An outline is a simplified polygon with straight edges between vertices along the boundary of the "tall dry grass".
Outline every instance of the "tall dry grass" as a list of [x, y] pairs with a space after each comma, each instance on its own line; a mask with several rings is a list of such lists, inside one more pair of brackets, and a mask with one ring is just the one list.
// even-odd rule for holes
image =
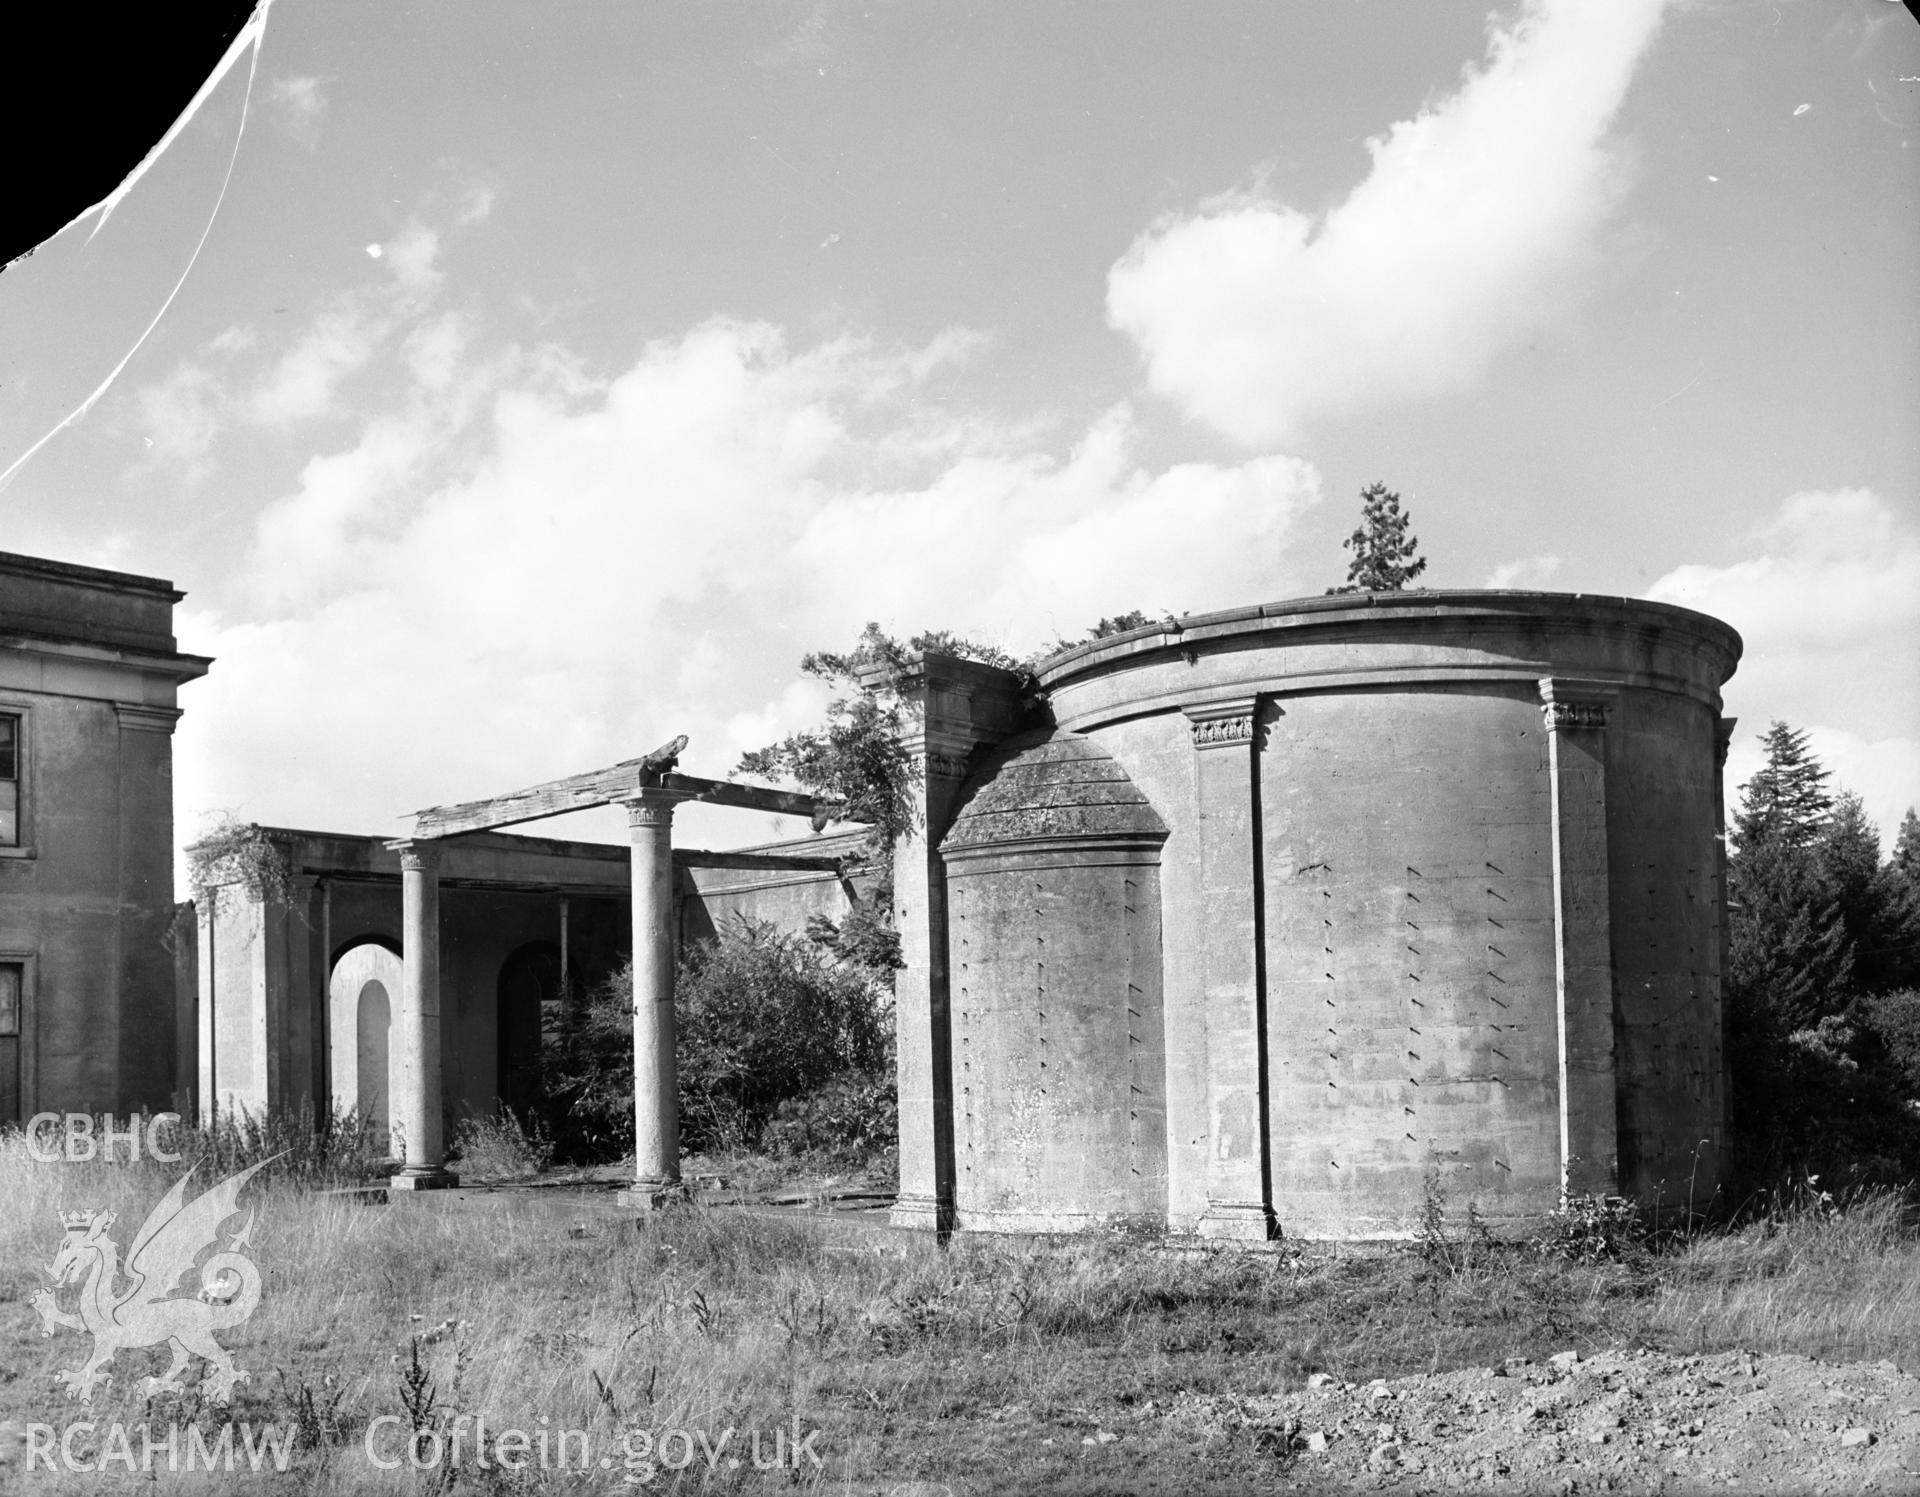
[[[1176, 1491], [1271, 1480], [1260, 1451], [1188, 1439], [1163, 1418], [1181, 1392], [1253, 1394], [1294, 1388], [1321, 1367], [1353, 1380], [1621, 1343], [1910, 1359], [1920, 1348], [1920, 1251], [1895, 1197], [1790, 1204], [1767, 1222], [1626, 1263], [1568, 1264], [1524, 1247], [1474, 1241], [1455, 1254], [1327, 1249], [1250, 1254], [1127, 1234], [1054, 1241], [964, 1238], [943, 1249], [928, 1239], [720, 1210], [669, 1213], [638, 1223], [589, 1206], [552, 1210], [553, 1192], [371, 1206], [279, 1178], [248, 1188], [266, 1291], [252, 1321], [223, 1336], [250, 1375], [227, 1414], [179, 1397], [146, 1402], [136, 1380], [162, 1364], [157, 1352], [124, 1351], [88, 1418], [309, 1421], [314, 1441], [285, 1476], [174, 1477], [177, 1490], [252, 1492], [578, 1491], [576, 1476], [463, 1469], [451, 1487], [370, 1466], [361, 1443], [370, 1420], [405, 1414], [415, 1353], [435, 1403], [430, 1423], [483, 1414], [491, 1429], [581, 1428], [618, 1467], [622, 1431], [761, 1429], [819, 1428], [826, 1467], [777, 1476], [743, 1467], [657, 1473], [651, 1489], [857, 1491], [915, 1478], [1037, 1490], [1076, 1479], [1082, 1439], [1098, 1428], [1126, 1430], [1133, 1470]], [[51, 1386], [54, 1369], [78, 1365], [88, 1340], [70, 1331], [45, 1341], [27, 1301], [60, 1240], [60, 1211], [111, 1208], [123, 1246], [180, 1167], [38, 1163], [15, 1137], [0, 1147], [0, 1359], [0, 1421], [66, 1424], [80, 1413]], [[115, 1473], [34, 1477], [34, 1492], [130, 1491], [146, 1478]]]

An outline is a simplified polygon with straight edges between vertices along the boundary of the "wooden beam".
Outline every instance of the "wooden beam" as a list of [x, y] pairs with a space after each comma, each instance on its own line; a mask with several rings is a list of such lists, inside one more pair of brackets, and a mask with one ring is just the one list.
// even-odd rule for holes
[[838, 874], [842, 867], [842, 860], [837, 858], [752, 852], [724, 852], [675, 849], [673, 856], [675, 865], [695, 869], [766, 871], [823, 872]]
[[768, 787], [705, 779], [673, 773], [661, 775], [658, 782], [662, 787], [690, 793], [694, 799], [715, 805], [799, 816], [837, 819], [841, 808], [837, 803], [803, 793], [780, 790]]
[[436, 838], [508, 826], [604, 805], [635, 794], [645, 784], [657, 782], [672, 766], [687, 743], [684, 734], [646, 756], [490, 799], [428, 808], [415, 813], [412, 838]]
[[412, 839], [440, 838], [509, 826], [609, 804], [633, 797], [646, 785], [675, 790], [712, 805], [809, 817], [817, 828], [839, 818], [840, 804], [802, 793], [688, 776], [671, 772], [688, 740], [682, 735], [644, 757], [489, 799], [428, 808], [414, 813]]

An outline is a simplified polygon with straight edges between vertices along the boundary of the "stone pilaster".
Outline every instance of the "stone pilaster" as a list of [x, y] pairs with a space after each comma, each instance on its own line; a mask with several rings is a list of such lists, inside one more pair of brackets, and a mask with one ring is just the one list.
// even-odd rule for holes
[[218, 1086], [219, 1043], [217, 1022], [219, 993], [217, 981], [220, 927], [217, 917], [217, 896], [204, 894], [195, 903], [196, 932], [196, 996], [195, 1015], [197, 1070], [195, 1102], [198, 1118], [203, 1125], [211, 1125], [219, 1105]]
[[1712, 781], [1715, 833], [1715, 866], [1716, 994], [1720, 1025], [1720, 1095], [1723, 1101], [1722, 1130], [1727, 1126], [1723, 1102], [1732, 1095], [1730, 1003], [1731, 938], [1729, 904], [1729, 854], [1726, 822], [1725, 767], [1738, 718], [1721, 716], [1716, 723], [1715, 764]]
[[1543, 678], [1539, 684], [1548, 736], [1551, 785], [1562, 1185], [1568, 1195], [1614, 1195], [1619, 1189], [1610, 877], [1606, 816], [1606, 728], [1619, 688], [1608, 682], [1570, 678]]
[[633, 1057], [635, 1125], [635, 1180], [618, 1198], [623, 1205], [644, 1210], [657, 1210], [685, 1198], [680, 1169], [674, 981], [675, 975], [672, 822], [675, 805], [692, 797], [688, 793], [649, 786], [627, 801], [631, 846]]
[[324, 988], [324, 979], [317, 980], [316, 969], [322, 962], [315, 949], [318, 922], [314, 915], [320, 880], [314, 874], [290, 873], [286, 901], [283, 908], [268, 907], [268, 916], [282, 921], [284, 973], [278, 1004], [284, 1036], [276, 1104], [297, 1109], [304, 1098], [318, 1107], [325, 1107], [325, 1094], [316, 1085], [315, 1043], [324, 1007], [324, 992], [316, 996], [316, 986]]
[[1204, 1000], [1211, 1082], [1206, 1211], [1198, 1225], [1203, 1236], [1260, 1241], [1278, 1234], [1271, 1195], [1267, 1127], [1260, 809], [1257, 699], [1247, 698], [1184, 708], [1195, 752], [1194, 771], [1200, 834]]
[[900, 739], [910, 764], [909, 791], [913, 824], [894, 844], [894, 911], [904, 965], [895, 978], [900, 1184], [892, 1224], [944, 1233], [952, 1227], [955, 1177], [947, 890], [944, 864], [937, 850], [953, 815], [972, 755], [1010, 735], [1017, 728], [1020, 679], [1014, 672], [932, 653], [911, 657], [898, 674], [876, 669], [862, 675], [863, 689], [898, 695], [905, 719]]
[[395, 1093], [390, 1102], [390, 1117], [403, 1136], [405, 1167], [390, 1180], [390, 1188], [402, 1191], [447, 1188], [458, 1181], [444, 1168], [438, 866], [440, 848], [431, 841], [414, 840], [397, 843], [402, 869], [403, 917], [403, 976], [401, 1000], [392, 1030], [398, 1062], [392, 1067]]

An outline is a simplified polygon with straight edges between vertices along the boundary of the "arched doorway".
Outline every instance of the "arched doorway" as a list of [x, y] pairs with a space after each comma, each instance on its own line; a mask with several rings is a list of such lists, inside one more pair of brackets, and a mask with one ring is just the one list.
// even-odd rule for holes
[[377, 1145], [391, 1147], [390, 1104], [392, 1093], [392, 1017], [401, 990], [403, 966], [400, 956], [384, 945], [371, 941], [349, 947], [335, 962], [329, 983], [330, 1059], [334, 1105], [342, 1111], [357, 1111], [370, 1120]]
[[540, 1114], [546, 1098], [544, 1060], [558, 1040], [563, 1000], [559, 947], [543, 940], [520, 947], [507, 958], [500, 971], [497, 1001], [498, 1037], [498, 1067], [497, 1094], [501, 1104], [525, 1122]]

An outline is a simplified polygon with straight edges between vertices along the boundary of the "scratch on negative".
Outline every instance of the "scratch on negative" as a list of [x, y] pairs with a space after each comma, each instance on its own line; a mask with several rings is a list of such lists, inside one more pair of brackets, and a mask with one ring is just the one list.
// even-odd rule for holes
[[235, 38], [212, 73], [162, 139], [115, 191], [62, 227], [61, 234], [96, 211], [101, 216], [92, 233], [96, 233], [122, 199], [183, 130], [218, 83], [226, 76], [243, 50], [251, 49], [247, 86], [233, 147], [216, 201], [185, 268], [160, 307], [136, 341], [93, 392], [0, 474], [0, 490], [4, 490], [19, 470], [57, 434], [83, 417], [106, 393], [163, 318], [193, 269], [216, 221], [229, 186], [247, 122], [267, 16], [273, 0], [260, 0], [259, 6]]

